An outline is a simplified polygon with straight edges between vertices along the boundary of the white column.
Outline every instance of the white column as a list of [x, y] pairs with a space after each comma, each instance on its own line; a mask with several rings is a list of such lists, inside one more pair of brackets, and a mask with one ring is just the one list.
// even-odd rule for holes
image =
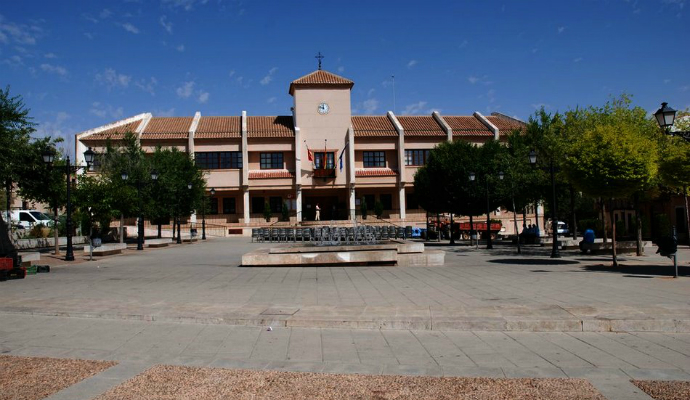
[[241, 118], [241, 140], [242, 162], [242, 178], [241, 185], [248, 189], [249, 182], [248, 175], [249, 177], [248, 164], [248, 151], [247, 128], [247, 115], [246, 111], [242, 111]]
[[500, 134], [500, 132], [498, 128], [487, 119], [487, 118], [477, 111], [475, 111], [473, 115], [481, 122], [492, 132], [494, 136], [494, 140], [499, 140]]
[[194, 146], [194, 142], [195, 132], [198, 126], [201, 116], [201, 112], [196, 112], [191, 125], [188, 132], [188, 153], [191, 159], [196, 160], [194, 155], [195, 151]]
[[405, 221], [406, 217], [406, 207], [405, 188], [404, 184], [399, 186], [399, 197], [400, 215], [400, 219]]
[[296, 189], [296, 218], [298, 223], [302, 222], [303, 218], [302, 213], [302, 192], [301, 185], [298, 185]]
[[356, 184], [355, 167], [355, 149], [354, 130], [351, 125], [348, 129], [348, 134], [347, 139], [348, 143], [347, 168], [348, 172], [347, 177], [347, 186], [349, 191], [348, 200], [348, 205], [350, 218], [353, 222], [356, 218], [356, 207], [355, 188]]
[[452, 143], [453, 139], [453, 134], [452, 129], [440, 115], [437, 111], [433, 111], [435, 112], [432, 112], [432, 116], [436, 121], [442, 128], [446, 134], [447, 136], [447, 141]]
[[243, 213], [244, 221], [245, 225], [249, 224], [250, 220], [250, 199], [248, 187], [243, 190]]

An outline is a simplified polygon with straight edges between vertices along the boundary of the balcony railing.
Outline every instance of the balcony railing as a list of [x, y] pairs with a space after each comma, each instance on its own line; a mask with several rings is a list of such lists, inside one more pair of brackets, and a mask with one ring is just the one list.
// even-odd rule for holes
[[318, 169], [314, 169], [313, 172], [313, 177], [318, 178], [335, 178], [336, 176], [336, 169], [334, 168], [328, 168], [324, 169], [320, 168]]

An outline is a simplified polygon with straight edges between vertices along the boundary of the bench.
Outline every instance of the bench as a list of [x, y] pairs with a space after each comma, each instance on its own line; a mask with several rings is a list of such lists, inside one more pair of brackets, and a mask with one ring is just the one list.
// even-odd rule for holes
[[[104, 244], [101, 246], [93, 248], [93, 256], [104, 256], [117, 254], [121, 254], [123, 250], [127, 249], [127, 243], [110, 243], [108, 244]], [[89, 255], [91, 247], [87, 244], [84, 248], [84, 254]]]
[[[612, 242], [610, 241], [606, 243], [601, 242], [589, 243], [585, 243], [584, 241], [580, 241], [579, 245], [580, 251], [584, 254], [590, 253], [591, 254], [607, 254], [611, 253], [612, 249]], [[631, 253], [636, 251], [637, 247], [635, 241], [617, 241], [616, 245], [617, 253]], [[643, 249], [648, 243], [643, 241], [642, 244]]]
[[145, 241], [145, 245], [150, 248], [154, 248], [165, 247], [173, 243], [172, 239], [170, 238], [162, 238], [158, 239], [148, 239]]
[[21, 258], [21, 266], [27, 267], [40, 261], [40, 253], [38, 252], [25, 252], [21, 253], [18, 254]]

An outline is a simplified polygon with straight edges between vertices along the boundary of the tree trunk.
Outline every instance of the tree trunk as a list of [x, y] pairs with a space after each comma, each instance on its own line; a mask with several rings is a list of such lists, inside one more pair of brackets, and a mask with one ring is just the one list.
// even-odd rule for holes
[[539, 221], [538, 206], [538, 202], [535, 202], [535, 222], [536, 230], [539, 231]]
[[574, 187], [570, 184], [570, 193], [571, 209], [572, 227], [571, 225], [572, 232], [572, 236], [574, 240], [577, 240], [577, 224], [575, 201], [575, 191]]
[[523, 225], [522, 223], [523, 230], [523, 232], [525, 228], [526, 230], [526, 216], [527, 214], [526, 207], [523, 207]]
[[603, 243], [607, 243], [608, 241], [608, 236], [606, 218], [606, 211], [605, 204], [603, 199], [600, 199], [601, 216], [603, 227]]
[[124, 217], [122, 213], [120, 217], [119, 237], [119, 241], [120, 243], [124, 243]]
[[451, 213], [450, 216], [450, 239], [449, 244], [455, 244], [454, 238], [453, 235], [453, 213]]
[[470, 246], [472, 246], [473, 242], [472, 236], [474, 231], [473, 228], [473, 217], [474, 216], [470, 215]]
[[685, 200], [685, 234], [688, 235], [688, 245], [690, 245], [690, 214], [688, 214], [688, 188], [684, 186], [683, 191], [683, 200]]
[[513, 211], [514, 227], [517, 240], [517, 253], [521, 255], [520, 238], [518, 228], [518, 222], [517, 224], [518, 216], [517, 211], [515, 205], [514, 197], [512, 194], [511, 197]]
[[642, 246], [642, 233], [641, 218], [641, 214], [639, 208], [639, 193], [635, 193], [634, 199], [635, 215], [637, 228], [636, 237], [636, 256], [642, 256], [644, 252], [644, 248]]
[[610, 209], [609, 211], [612, 228], [612, 257], [613, 265], [614, 267], [618, 267], [616, 245], [616, 224], [614, 218], [614, 214], [613, 199], [611, 199], [610, 202]]
[[157, 226], [157, 238], [159, 238], [159, 240], [162, 236], [162, 226], [160, 221], [159, 219]]
[[173, 240], [176, 239], [176, 230], [175, 232], [176, 224], [176, 217], [173, 217], [172, 230], [172, 238]]
[[58, 213], [58, 207], [56, 206], [55, 205], [53, 209], [54, 213], [54, 228], [53, 226], [54, 234], [54, 252], [55, 256], [60, 254], [59, 241], [59, 237], [58, 220], [59, 222]]

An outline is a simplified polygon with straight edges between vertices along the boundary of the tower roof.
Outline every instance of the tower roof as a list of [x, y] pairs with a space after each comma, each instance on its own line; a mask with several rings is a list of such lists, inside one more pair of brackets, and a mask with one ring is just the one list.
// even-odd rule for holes
[[320, 87], [341, 87], [351, 89], [355, 82], [324, 70], [317, 70], [295, 80], [290, 84], [289, 93], [293, 96], [295, 87], [311, 87], [315, 88]]

